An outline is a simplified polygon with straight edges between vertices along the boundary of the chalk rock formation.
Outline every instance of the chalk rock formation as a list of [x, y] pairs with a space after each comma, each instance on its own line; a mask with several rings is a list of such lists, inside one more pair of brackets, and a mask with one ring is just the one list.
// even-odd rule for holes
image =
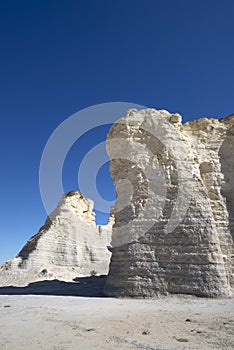
[[72, 280], [74, 278], [80, 276], [88, 276], [95, 273], [99, 275], [108, 273], [108, 268], [110, 257], [110, 253], [106, 247], [110, 244], [113, 221], [111, 217], [107, 226], [96, 226], [95, 221], [95, 214], [93, 211], [93, 201], [84, 197], [77, 191], [73, 191], [63, 196], [56, 209], [50, 215], [47, 219], [44, 225], [35, 236], [30, 239], [19, 253], [17, 257], [7, 262], [0, 267], [0, 286], [15, 285], [17, 286], [26, 285], [31, 282], [48, 279]]
[[130, 110], [126, 116], [114, 124], [108, 135], [107, 150], [111, 160], [110, 170], [117, 190], [117, 201], [113, 210], [115, 217], [111, 247], [112, 255], [106, 289], [106, 294], [112, 296], [151, 297], [169, 293], [180, 293], [211, 297], [218, 296], [231, 296], [234, 288], [234, 247], [233, 243], [234, 233], [234, 115], [223, 119], [203, 118], [182, 124], [180, 115], [161, 110], [147, 109], [145, 110]]

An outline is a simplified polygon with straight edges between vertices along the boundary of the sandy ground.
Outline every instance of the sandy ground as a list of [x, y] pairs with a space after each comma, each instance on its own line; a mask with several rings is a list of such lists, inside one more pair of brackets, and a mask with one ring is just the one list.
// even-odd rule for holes
[[0, 295], [0, 349], [12, 350], [31, 349], [55, 350], [80, 349], [84, 350], [101, 349], [105, 350], [114, 349], [144, 349], [149, 350], [198, 349], [203, 350], [210, 349], [234, 349], [234, 299], [207, 299], [188, 296], [176, 296], [150, 300], [120, 299], [72, 296], [34, 295]]

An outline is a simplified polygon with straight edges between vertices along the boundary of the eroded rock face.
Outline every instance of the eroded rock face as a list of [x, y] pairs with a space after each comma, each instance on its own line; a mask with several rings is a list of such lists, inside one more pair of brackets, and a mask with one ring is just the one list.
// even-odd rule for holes
[[116, 222], [113, 228], [110, 269], [106, 290], [106, 295], [117, 296], [152, 297], [169, 293], [183, 293], [209, 297], [233, 295], [234, 281], [234, 125], [234, 115], [220, 120], [203, 118], [181, 125], [181, 115], [150, 109], [141, 111], [131, 110], [111, 128], [108, 137], [107, 150], [111, 160], [111, 173], [116, 187], [117, 195], [116, 205], [113, 210]]
[[107, 274], [111, 254], [106, 247], [110, 244], [113, 221], [111, 217], [109, 224], [105, 226], [96, 226], [95, 219], [95, 214], [93, 211], [93, 201], [84, 197], [77, 191], [73, 191], [63, 196], [56, 209], [47, 219], [44, 225], [35, 236], [30, 239], [19, 253], [17, 257], [0, 266], [0, 286], [12, 285], [21, 286], [36, 281], [50, 279], [71, 280], [76, 277], [81, 276], [88, 276], [94, 274]]

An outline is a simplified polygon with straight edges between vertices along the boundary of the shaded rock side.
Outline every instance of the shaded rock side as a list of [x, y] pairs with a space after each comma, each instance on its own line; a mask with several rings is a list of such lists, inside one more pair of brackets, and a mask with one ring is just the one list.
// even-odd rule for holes
[[234, 285], [234, 247], [233, 243], [234, 233], [234, 115], [223, 119], [203, 118], [182, 124], [180, 115], [161, 110], [148, 109], [144, 110], [130, 110], [125, 117], [115, 123], [108, 134], [107, 150], [111, 160], [110, 171], [116, 187], [117, 199], [113, 212], [115, 216], [111, 246], [112, 255], [105, 293], [111, 296], [154, 297], [161, 294], [174, 293], [191, 294], [210, 297], [221, 296], [232, 296]]
[[112, 227], [112, 218], [107, 226], [96, 226], [95, 219], [95, 214], [93, 211], [93, 201], [84, 197], [77, 191], [73, 191], [63, 196], [54, 212], [52, 212], [37, 234], [30, 239], [15, 258], [0, 266], [0, 285], [3, 286], [9, 285], [22, 286], [35, 281], [50, 279], [71, 280], [79, 276], [85, 276], [107, 274], [110, 257], [111, 253], [108, 251], [107, 247], [110, 243]]

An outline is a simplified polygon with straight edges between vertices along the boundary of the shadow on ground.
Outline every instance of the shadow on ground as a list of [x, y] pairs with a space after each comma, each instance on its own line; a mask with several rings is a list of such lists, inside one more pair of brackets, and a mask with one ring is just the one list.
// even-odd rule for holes
[[47, 280], [31, 283], [27, 286], [23, 287], [9, 286], [4, 287], [0, 287], [0, 295], [45, 295], [68, 296], [72, 296], [95, 297], [103, 297], [105, 296], [103, 292], [107, 277], [105, 274], [100, 276], [80, 277], [75, 278], [72, 282], [68, 282], [57, 280]]

